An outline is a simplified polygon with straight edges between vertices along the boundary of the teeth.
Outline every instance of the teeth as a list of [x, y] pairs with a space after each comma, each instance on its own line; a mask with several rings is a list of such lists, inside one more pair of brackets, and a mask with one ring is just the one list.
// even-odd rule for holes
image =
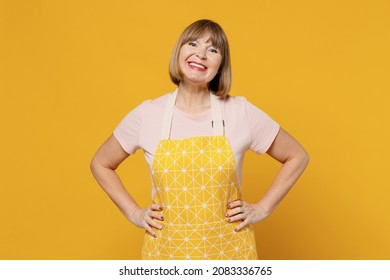
[[189, 65], [204, 69], [206, 69], [206, 67], [200, 64], [198, 64], [194, 62], [190, 62]]

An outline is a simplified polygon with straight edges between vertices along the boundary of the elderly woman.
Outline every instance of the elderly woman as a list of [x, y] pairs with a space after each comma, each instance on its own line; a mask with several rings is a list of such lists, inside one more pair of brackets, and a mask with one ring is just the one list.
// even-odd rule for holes
[[[113, 133], [99, 149], [91, 162], [91, 170], [97, 181], [131, 223], [146, 230], [142, 254], [142, 259], [258, 259], [252, 226], [270, 215], [300, 176], [308, 163], [308, 155], [299, 143], [266, 114], [242, 97], [228, 96], [231, 82], [231, 69], [229, 47], [225, 33], [217, 23], [209, 20], [198, 20], [186, 28], [175, 45], [170, 63], [170, 78], [177, 85], [177, 89], [154, 100], [147, 100], [134, 109], [122, 120]], [[281, 163], [281, 167], [271, 185], [261, 199], [255, 204], [241, 200], [242, 159], [248, 149], [260, 154], [266, 153]], [[140, 207], [129, 194], [115, 171], [119, 164], [139, 148], [143, 149], [152, 176], [152, 204], [145, 208]]]

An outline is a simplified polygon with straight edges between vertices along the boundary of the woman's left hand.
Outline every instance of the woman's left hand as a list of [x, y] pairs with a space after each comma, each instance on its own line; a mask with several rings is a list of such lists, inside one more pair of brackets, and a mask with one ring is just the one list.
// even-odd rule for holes
[[248, 225], [257, 223], [266, 218], [269, 214], [258, 204], [254, 204], [239, 200], [228, 203], [228, 210], [226, 214], [227, 220], [229, 223], [233, 222], [242, 221], [235, 229], [236, 232]]

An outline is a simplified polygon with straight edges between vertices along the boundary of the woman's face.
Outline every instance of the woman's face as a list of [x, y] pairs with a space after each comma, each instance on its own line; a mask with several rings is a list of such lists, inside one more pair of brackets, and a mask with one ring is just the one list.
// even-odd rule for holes
[[179, 66], [185, 82], [189, 82], [197, 84], [202, 84], [207, 85], [215, 76], [217, 74], [221, 64], [222, 56], [219, 49], [213, 46], [211, 42], [209, 33], [205, 33], [204, 35], [193, 41], [188, 42], [181, 47], [179, 55]]

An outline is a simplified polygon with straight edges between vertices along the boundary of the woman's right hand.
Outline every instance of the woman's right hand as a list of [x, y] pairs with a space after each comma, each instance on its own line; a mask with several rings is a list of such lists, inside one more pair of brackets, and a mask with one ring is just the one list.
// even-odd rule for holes
[[156, 237], [156, 233], [154, 232], [153, 228], [160, 230], [162, 229], [162, 225], [161, 225], [155, 220], [158, 220], [163, 221], [164, 219], [162, 213], [161, 215], [162, 207], [158, 204], [152, 204], [152, 205], [146, 208], [139, 208], [134, 212], [132, 222], [137, 226], [141, 228], [145, 228], [147, 232], [151, 234], [152, 236]]

